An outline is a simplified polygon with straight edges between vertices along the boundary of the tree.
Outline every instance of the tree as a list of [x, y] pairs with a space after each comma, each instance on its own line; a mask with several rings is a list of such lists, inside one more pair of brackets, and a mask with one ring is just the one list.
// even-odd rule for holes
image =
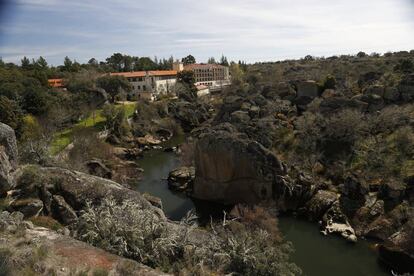
[[24, 92], [22, 105], [24, 110], [36, 116], [42, 115], [44, 114], [49, 110], [51, 102], [49, 96], [42, 88], [34, 86], [29, 86], [31, 87], [27, 87], [25, 92]]
[[183, 65], [194, 64], [196, 63], [196, 60], [194, 56], [190, 55], [189, 55], [186, 57], [182, 58], [182, 62], [185, 64]]
[[211, 57], [209, 58], [207, 63], [210, 64], [216, 64], [216, 61], [214, 57]]
[[67, 55], [64, 59], [64, 64], [63, 68], [65, 70], [63, 71], [70, 72], [72, 71], [72, 67], [73, 63], [69, 57]]
[[18, 101], [20, 96], [23, 93], [24, 89], [24, 85], [23, 87], [22, 83], [16, 82], [5, 82], [1, 84], [0, 85], [0, 95], [8, 98], [11, 100]]
[[156, 70], [158, 65], [148, 57], [140, 57], [142, 58], [137, 58], [134, 65], [134, 70], [139, 71], [143, 71]]
[[43, 70], [47, 69], [48, 68], [48, 64], [46, 60], [41, 56], [40, 56], [35, 63], [36, 66]]
[[305, 61], [313, 61], [314, 59], [314, 57], [310, 55], [306, 55], [304, 58]]
[[75, 60], [74, 61], [71, 68], [71, 72], [79, 72], [81, 69], [81, 64]]
[[195, 80], [194, 73], [193, 71], [183, 70], [185, 71], [178, 72], [177, 75], [177, 82], [182, 85], [182, 89], [178, 89], [181, 87], [177, 86], [177, 96], [184, 99], [188, 101], [192, 101], [196, 99], [197, 97], [197, 89], [195, 86]]
[[121, 76], [113, 76], [107, 75], [97, 79], [97, 86], [104, 89], [111, 97], [111, 102], [115, 101], [116, 94], [117, 96], [121, 89], [127, 92], [131, 91], [132, 89], [131, 85], [129, 83], [125, 77]]
[[223, 54], [220, 61], [220, 65], [226, 66], [230, 66], [229, 65], [227, 58], [227, 56], [226, 58]]
[[117, 137], [121, 138], [129, 135], [130, 133], [130, 128], [127, 122], [127, 118], [126, 115], [125, 110], [122, 106], [120, 107], [116, 107], [118, 106], [107, 104], [109, 105], [105, 105], [103, 109], [102, 114], [105, 118], [105, 123], [106, 127], [110, 134], [114, 135]]
[[21, 58], [21, 65], [22, 69], [26, 70], [30, 70], [31, 68], [31, 63], [29, 59], [25, 56], [24, 56], [22, 60]]
[[121, 53], [114, 53], [112, 56], [106, 59], [107, 64], [111, 66], [115, 71], [119, 72], [122, 70], [123, 56]]
[[94, 58], [91, 58], [88, 62], [88, 64], [94, 66], [98, 66], [99, 65], [98, 61]]
[[230, 71], [231, 77], [233, 84], [240, 85], [243, 81], [244, 72], [242, 70], [240, 65], [233, 62], [232, 63], [230, 66]]
[[0, 96], [0, 122], [4, 123], [8, 125], [15, 130], [16, 130], [20, 127], [22, 120], [22, 113], [19, 106], [18, 105], [15, 101], [11, 100], [4, 96]]
[[194, 86], [195, 82], [195, 78], [194, 73], [193, 71], [183, 70], [185, 71], [178, 72], [177, 75], [177, 81], [181, 83], [185, 84], [189, 86]]
[[364, 52], [360, 51], [357, 55], [358, 58], [363, 58], [367, 56], [368, 55]]

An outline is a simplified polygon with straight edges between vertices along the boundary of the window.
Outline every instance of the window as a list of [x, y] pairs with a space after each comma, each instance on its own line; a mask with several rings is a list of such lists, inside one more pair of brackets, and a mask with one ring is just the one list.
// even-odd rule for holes
[[146, 91], [146, 85], [143, 85], [143, 91]]
[[141, 88], [140, 84], [139, 86], [138, 84], [137, 89], [140, 90]]

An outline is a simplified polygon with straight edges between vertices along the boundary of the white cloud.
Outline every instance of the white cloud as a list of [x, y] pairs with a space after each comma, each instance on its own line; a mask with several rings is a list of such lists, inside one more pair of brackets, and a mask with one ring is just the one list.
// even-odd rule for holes
[[[102, 58], [118, 51], [134, 55], [165, 56], [192, 53], [201, 60], [205, 60], [208, 56], [225, 54], [234, 59], [246, 59], [250, 61], [299, 57], [307, 54], [320, 55], [355, 53], [361, 50], [368, 52], [381, 52], [414, 48], [414, 20], [412, 16], [413, 6], [408, 0], [368, 0], [364, 1], [350, 0], [298, 0], [294, 1], [282, 0], [217, 0], [201, 1], [179, 0], [130, 0], [110, 1], [74, 0], [70, 1], [56, 0], [18, 0], [23, 14], [8, 32], [5, 45], [12, 47], [17, 46], [24, 52], [31, 52], [32, 46], [36, 46], [36, 54], [54, 58], [51, 54], [70, 52], [82, 60], [93, 56]], [[19, 37], [35, 33], [42, 37], [38, 39], [31, 37], [30, 43], [19, 41]], [[53, 29], [52, 36], [45, 40], [41, 32], [48, 32]], [[11, 56], [0, 49], [0, 55]], [[49, 18], [44, 18], [46, 12]]]

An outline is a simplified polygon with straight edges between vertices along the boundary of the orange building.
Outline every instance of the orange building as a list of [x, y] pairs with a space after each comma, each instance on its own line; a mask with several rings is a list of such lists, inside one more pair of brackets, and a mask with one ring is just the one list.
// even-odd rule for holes
[[63, 88], [63, 86], [64, 88], [63, 79], [48, 79], [48, 83], [50, 87], [57, 88]]

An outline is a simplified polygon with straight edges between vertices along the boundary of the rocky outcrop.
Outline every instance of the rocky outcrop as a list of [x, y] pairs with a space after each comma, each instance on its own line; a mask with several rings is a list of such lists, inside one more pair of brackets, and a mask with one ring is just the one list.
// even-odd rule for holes
[[17, 146], [16, 137], [13, 129], [7, 125], [0, 122], [0, 145], [4, 147], [5, 149], [5, 153], [6, 153], [13, 168], [16, 168], [18, 161], [18, 150]]
[[348, 109], [355, 109], [360, 111], [364, 111], [368, 106], [368, 104], [357, 99], [349, 99], [345, 97], [331, 97], [323, 100], [320, 104], [320, 109], [321, 113], [331, 113], [339, 110]]
[[16, 139], [13, 129], [6, 125], [0, 122], [0, 196], [9, 190], [14, 186], [14, 180], [12, 176], [13, 171], [16, 169], [18, 160], [18, 153]]
[[74, 223], [76, 222], [78, 217], [76, 213], [69, 204], [67, 204], [65, 200], [62, 196], [58, 195], [54, 195], [51, 204], [51, 208], [53, 216], [54, 217], [65, 225], [69, 225]]
[[8, 271], [14, 273], [9, 275], [86, 275], [88, 271], [90, 275], [123, 275], [150, 276], [167, 275], [161, 272], [143, 265], [137, 262], [114, 255], [74, 239], [70, 237], [45, 228], [35, 226], [30, 222], [23, 220], [23, 215], [17, 212], [13, 213], [4, 212], [0, 214], [0, 225], [1, 243], [0, 247], [2, 250], [1, 271], [8, 275]]
[[316, 82], [311, 80], [307, 80], [309, 81], [303, 81], [298, 83], [297, 86], [297, 98], [304, 97], [314, 98], [319, 96], [319, 90], [318, 86]]
[[299, 109], [301, 110], [305, 110], [307, 105], [314, 99], [319, 96], [319, 88], [316, 82], [311, 80], [307, 81], [303, 81], [298, 83], [297, 86], [297, 96], [294, 102]]
[[95, 159], [93, 160], [87, 161], [85, 164], [87, 168], [89, 173], [92, 175], [98, 176], [104, 178], [111, 179], [112, 177], [112, 171], [100, 160]]
[[195, 177], [195, 168], [193, 167], [181, 167], [176, 169], [175, 169], [169, 173], [168, 180], [167, 178], [169, 188], [173, 190], [180, 191], [182, 192], [185, 191], [191, 192], [193, 185]]
[[387, 239], [385, 243], [379, 246], [379, 254], [381, 261], [398, 273], [414, 273], [414, 221], [410, 220], [398, 231], [392, 235]]
[[337, 201], [339, 197], [338, 194], [330, 191], [323, 190], [319, 190], [309, 201], [305, 206], [307, 215], [311, 220], [318, 220], [322, 218], [322, 217], [328, 210], [333, 204], [333, 203]]
[[225, 126], [218, 126], [209, 131], [200, 135], [195, 147], [195, 159], [196, 175], [193, 192], [193, 196], [199, 199], [214, 201], [226, 204], [245, 203], [254, 203], [266, 199], [272, 198], [275, 190], [276, 176], [286, 174], [285, 168], [276, 156], [257, 142], [249, 140], [242, 134], [235, 132]]
[[355, 231], [349, 222], [348, 219], [341, 209], [339, 202], [340, 195], [334, 192], [326, 190], [319, 190], [306, 204], [304, 208], [301, 211], [311, 220], [315, 221], [319, 221], [321, 228], [321, 232], [325, 235], [332, 234], [336, 234], [341, 236], [347, 240], [353, 242], [357, 242], [357, 237]]
[[6, 153], [4, 146], [0, 146], [0, 196], [10, 190], [14, 184], [14, 180], [12, 176], [13, 168], [12, 164], [11, 164], [8, 156]]
[[24, 216], [26, 218], [37, 216], [42, 212], [43, 208], [43, 203], [41, 200], [34, 198], [28, 198], [26, 199], [21, 199], [13, 201], [7, 209], [12, 212], [16, 211], [21, 212]]
[[160, 219], [165, 220], [165, 216], [161, 210], [155, 207], [149, 202], [139, 193], [133, 190], [130, 190], [119, 184], [113, 181], [90, 175], [83, 173], [55, 167], [43, 167], [31, 166], [22, 168], [18, 178], [16, 187], [19, 191], [19, 195], [16, 202], [25, 201], [38, 195], [43, 214], [52, 216], [64, 225], [70, 225], [76, 221], [78, 213], [85, 208], [88, 203], [94, 204], [98, 204], [105, 198], [113, 198], [116, 202], [120, 203], [126, 200], [130, 200], [145, 209], [151, 209]]
[[75, 210], [79, 210], [85, 205], [87, 201], [98, 202], [105, 197], [111, 197], [120, 202], [127, 199], [132, 200], [140, 204], [143, 208], [151, 206], [139, 193], [128, 189], [113, 181], [90, 175], [83, 173], [56, 167], [38, 167], [38, 173], [48, 187], [52, 194], [62, 195], [65, 199]]
[[203, 104], [199, 103], [190, 102], [184, 101], [180, 101], [176, 102], [171, 102], [168, 107], [170, 113], [175, 119], [179, 121], [184, 131], [189, 132], [195, 128], [200, 126], [200, 124], [206, 121], [210, 118], [209, 107]]

